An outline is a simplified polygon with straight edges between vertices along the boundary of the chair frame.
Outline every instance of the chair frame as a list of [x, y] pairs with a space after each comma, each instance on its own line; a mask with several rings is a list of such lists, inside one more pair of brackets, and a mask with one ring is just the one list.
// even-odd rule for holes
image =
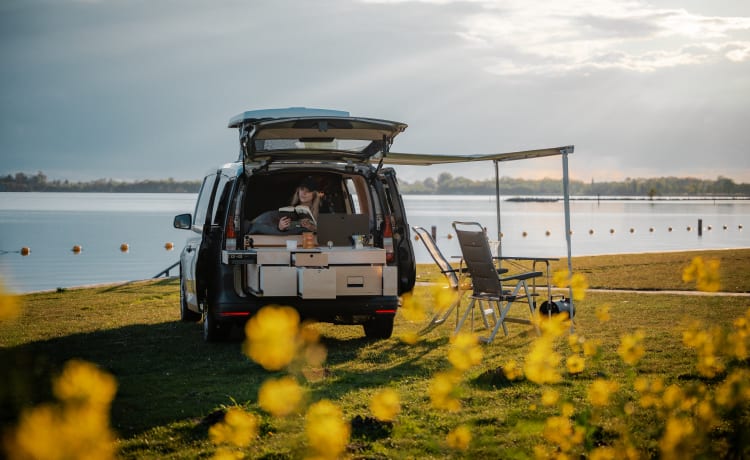
[[[483, 227], [477, 222], [454, 221], [452, 225], [458, 238], [462, 254], [462, 263], [466, 263], [468, 271], [472, 279], [473, 289], [470, 302], [457, 324], [456, 333], [461, 329], [471, 314], [471, 330], [474, 331], [474, 308], [480, 313], [485, 328], [490, 330], [490, 335], [479, 339], [486, 343], [492, 342], [502, 326], [504, 335], [508, 336], [507, 322], [533, 324], [536, 307], [534, 298], [537, 294], [534, 289], [530, 290], [528, 282], [544, 275], [541, 271], [531, 271], [503, 277], [499, 275], [494, 261], [500, 259], [493, 256]], [[524, 301], [528, 306], [530, 314], [529, 319], [509, 317], [508, 314], [513, 302]], [[503, 283], [516, 283], [512, 290], [506, 290]], [[490, 318], [494, 324], [490, 324]]]
[[456, 311], [456, 320], [458, 323], [459, 315], [459, 307], [465, 291], [461, 289], [461, 276], [466, 270], [462, 267], [457, 269], [452, 266], [442, 253], [429, 232], [421, 226], [412, 226], [412, 228], [423, 243], [428, 252], [442, 273], [448, 279], [449, 287], [457, 292], [456, 300], [445, 310], [435, 313], [429, 321], [417, 334], [424, 335], [447, 321], [454, 310]]

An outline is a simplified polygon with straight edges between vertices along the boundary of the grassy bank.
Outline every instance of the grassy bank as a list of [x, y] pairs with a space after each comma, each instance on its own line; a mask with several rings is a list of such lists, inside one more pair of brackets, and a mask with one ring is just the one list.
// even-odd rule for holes
[[[315, 324], [328, 355], [319, 377], [302, 383], [309, 403], [329, 398], [340, 406], [353, 431], [345, 455], [354, 458], [531, 458], [536, 446], [552, 444], [544, 432], [546, 421], [557, 413], [555, 407], [542, 405], [541, 396], [552, 387], [575, 406], [574, 420], [596, 416], [591, 433], [600, 445], [613, 445], [624, 429], [643, 456], [657, 456], [664, 425], [659, 415], [638, 406], [626, 416], [618, 410], [641, 397], [633, 385], [635, 377], [661, 378], [665, 384], [719, 386], [726, 372], [709, 379], [697, 373], [695, 352], [682, 345], [682, 333], [694, 319], [708, 325], [727, 328], [750, 307], [748, 297], [592, 292], [577, 304], [576, 333], [590, 341], [600, 340], [600, 354], [587, 359], [585, 370], [575, 375], [564, 373], [561, 383], [540, 385], [525, 379], [509, 382], [499, 370], [511, 359], [524, 362], [537, 336], [529, 326], [511, 324], [509, 337], [500, 336], [491, 344], [482, 346], [483, 362], [465, 372], [456, 391], [463, 407], [457, 413], [434, 408], [429, 395], [434, 376], [452, 367], [446, 357], [452, 323], [436, 329], [411, 346], [397, 339], [368, 343], [360, 328]], [[270, 373], [248, 359], [241, 351], [241, 339], [213, 345], [203, 343], [199, 325], [179, 322], [178, 281], [162, 280], [22, 296], [22, 315], [16, 320], [0, 323], [0, 362], [6, 376], [0, 384], [4, 431], [21, 408], [51, 399], [50, 380], [68, 359], [78, 358], [93, 362], [116, 377], [119, 388], [111, 410], [111, 422], [119, 437], [120, 456], [127, 458], [208, 458], [215, 450], [206, 433], [216, 410], [237, 403], [261, 418], [259, 438], [244, 451], [249, 458], [304, 458], [308, 453], [304, 430], [304, 412], [283, 418], [271, 418], [258, 405], [258, 389], [266, 379], [286, 374], [281, 372]], [[591, 288], [688, 290], [692, 287], [681, 280], [682, 270], [698, 252], [576, 258], [573, 269], [586, 275]], [[706, 251], [702, 257], [720, 259], [723, 291], [750, 292], [750, 250], [733, 251]], [[377, 422], [369, 409], [370, 398], [385, 386], [397, 390], [402, 411], [394, 423]], [[642, 329], [646, 354], [636, 366], [624, 365], [617, 352], [622, 336]], [[592, 412], [587, 391], [594, 381], [601, 378], [620, 383], [610, 406]], [[707, 443], [714, 452], [727, 453], [736, 423], [725, 420], [712, 429]], [[461, 424], [469, 428], [472, 438], [467, 451], [448, 448], [446, 434]], [[420, 325], [397, 317], [395, 337], [417, 329]], [[420, 280], [439, 279], [432, 266], [420, 266]], [[428, 302], [435, 289], [421, 284], [414, 293]], [[556, 342], [555, 349], [566, 356], [571, 354], [564, 337]], [[595, 312], [608, 305], [610, 319], [604, 323]]]

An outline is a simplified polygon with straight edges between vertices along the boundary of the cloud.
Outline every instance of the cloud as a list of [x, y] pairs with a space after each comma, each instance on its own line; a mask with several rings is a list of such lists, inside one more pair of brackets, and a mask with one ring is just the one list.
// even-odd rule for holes
[[[736, 40], [733, 35], [750, 34], [750, 17], [725, 17], [694, 14], [682, 9], [658, 8], [641, 1], [604, 0], [595, 2], [588, 0], [561, 0], [554, 2], [539, 2], [524, 0], [476, 0], [468, 3], [482, 6], [481, 10], [466, 15], [459, 19], [460, 29], [455, 32], [467, 45], [482, 52], [485, 70], [493, 74], [507, 76], [583, 73], [605, 69], [619, 69], [631, 72], [652, 72], [659, 69], [709, 63], [719, 59], [740, 62], [750, 59], [750, 54], [744, 41]], [[442, 5], [453, 3], [448, 0], [421, 1]], [[401, 3], [409, 0], [379, 0], [386, 3]]]

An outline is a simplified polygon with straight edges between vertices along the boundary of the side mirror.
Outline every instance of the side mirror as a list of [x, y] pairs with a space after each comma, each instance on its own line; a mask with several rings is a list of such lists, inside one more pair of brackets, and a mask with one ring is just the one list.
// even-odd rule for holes
[[191, 214], [181, 214], [174, 217], [173, 226], [178, 229], [191, 229], [192, 219]]

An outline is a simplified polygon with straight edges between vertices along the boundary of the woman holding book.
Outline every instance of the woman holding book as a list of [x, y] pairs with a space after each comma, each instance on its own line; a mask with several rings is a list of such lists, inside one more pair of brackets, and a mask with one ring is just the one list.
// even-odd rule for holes
[[[303, 231], [316, 231], [316, 223], [320, 206], [320, 196], [316, 182], [312, 177], [308, 176], [300, 184], [297, 188], [291, 200], [291, 206], [288, 208], [283, 208], [279, 210], [282, 215], [278, 223], [278, 230], [285, 232], [299, 228]], [[305, 217], [305, 212], [299, 209], [300, 206], [307, 208], [311, 217]], [[293, 222], [292, 215], [300, 216], [298, 223], [293, 227]]]
[[317, 230], [316, 224], [322, 196], [318, 191], [318, 186], [314, 178], [308, 176], [297, 187], [292, 197], [290, 206], [263, 212], [250, 223], [249, 234], [300, 234], [304, 232]]

